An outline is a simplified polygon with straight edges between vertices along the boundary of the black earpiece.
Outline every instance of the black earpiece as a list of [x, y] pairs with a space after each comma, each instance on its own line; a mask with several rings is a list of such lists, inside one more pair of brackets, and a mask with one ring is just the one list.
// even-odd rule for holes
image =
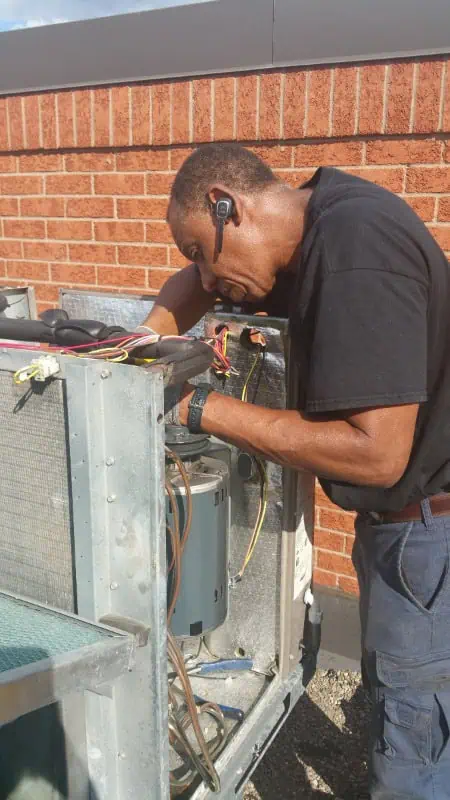
[[217, 230], [217, 245], [216, 247], [217, 255], [222, 251], [224, 226], [227, 220], [231, 218], [234, 212], [234, 204], [232, 198], [222, 198], [214, 204], [214, 215], [216, 220]]

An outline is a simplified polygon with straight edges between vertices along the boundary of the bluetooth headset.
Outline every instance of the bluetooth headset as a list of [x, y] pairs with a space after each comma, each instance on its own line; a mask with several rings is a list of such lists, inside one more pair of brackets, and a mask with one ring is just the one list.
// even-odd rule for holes
[[214, 204], [212, 209], [217, 231], [216, 248], [216, 258], [222, 250], [223, 244], [223, 237], [225, 224], [227, 220], [231, 219], [234, 213], [234, 204], [232, 198], [221, 198]]

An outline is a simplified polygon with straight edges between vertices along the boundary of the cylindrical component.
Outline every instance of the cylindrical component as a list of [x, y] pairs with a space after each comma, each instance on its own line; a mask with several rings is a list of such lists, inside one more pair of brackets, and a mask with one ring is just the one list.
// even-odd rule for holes
[[[227, 465], [216, 459], [201, 457], [188, 472], [189, 476], [193, 509], [191, 530], [182, 558], [182, 573], [180, 595], [172, 619], [171, 628], [176, 637], [200, 636], [222, 625], [226, 619], [228, 607], [228, 538], [229, 516], [229, 475]], [[183, 481], [178, 471], [172, 468], [167, 471], [167, 476], [176, 494], [180, 520], [180, 534], [182, 534], [186, 518], [186, 493]], [[168, 498], [165, 499], [168, 524], [173, 528], [173, 518]], [[172, 589], [172, 574], [169, 578], [169, 597]]]

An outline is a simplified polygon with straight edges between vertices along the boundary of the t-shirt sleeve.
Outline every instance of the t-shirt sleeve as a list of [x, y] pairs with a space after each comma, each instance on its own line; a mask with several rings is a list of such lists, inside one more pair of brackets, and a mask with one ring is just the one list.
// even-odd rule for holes
[[316, 314], [305, 397], [305, 411], [310, 412], [322, 412], [376, 406], [385, 406], [424, 402], [427, 398], [427, 290], [425, 284], [415, 279], [389, 270], [364, 267], [327, 273], [318, 291]]

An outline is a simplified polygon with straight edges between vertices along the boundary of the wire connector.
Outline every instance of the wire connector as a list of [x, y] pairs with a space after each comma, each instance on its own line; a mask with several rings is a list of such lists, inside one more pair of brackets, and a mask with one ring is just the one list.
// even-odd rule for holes
[[38, 382], [44, 382], [60, 372], [60, 365], [56, 357], [51, 355], [45, 355], [33, 360], [31, 364], [17, 371], [14, 375], [14, 382], [19, 385], [34, 379]]

